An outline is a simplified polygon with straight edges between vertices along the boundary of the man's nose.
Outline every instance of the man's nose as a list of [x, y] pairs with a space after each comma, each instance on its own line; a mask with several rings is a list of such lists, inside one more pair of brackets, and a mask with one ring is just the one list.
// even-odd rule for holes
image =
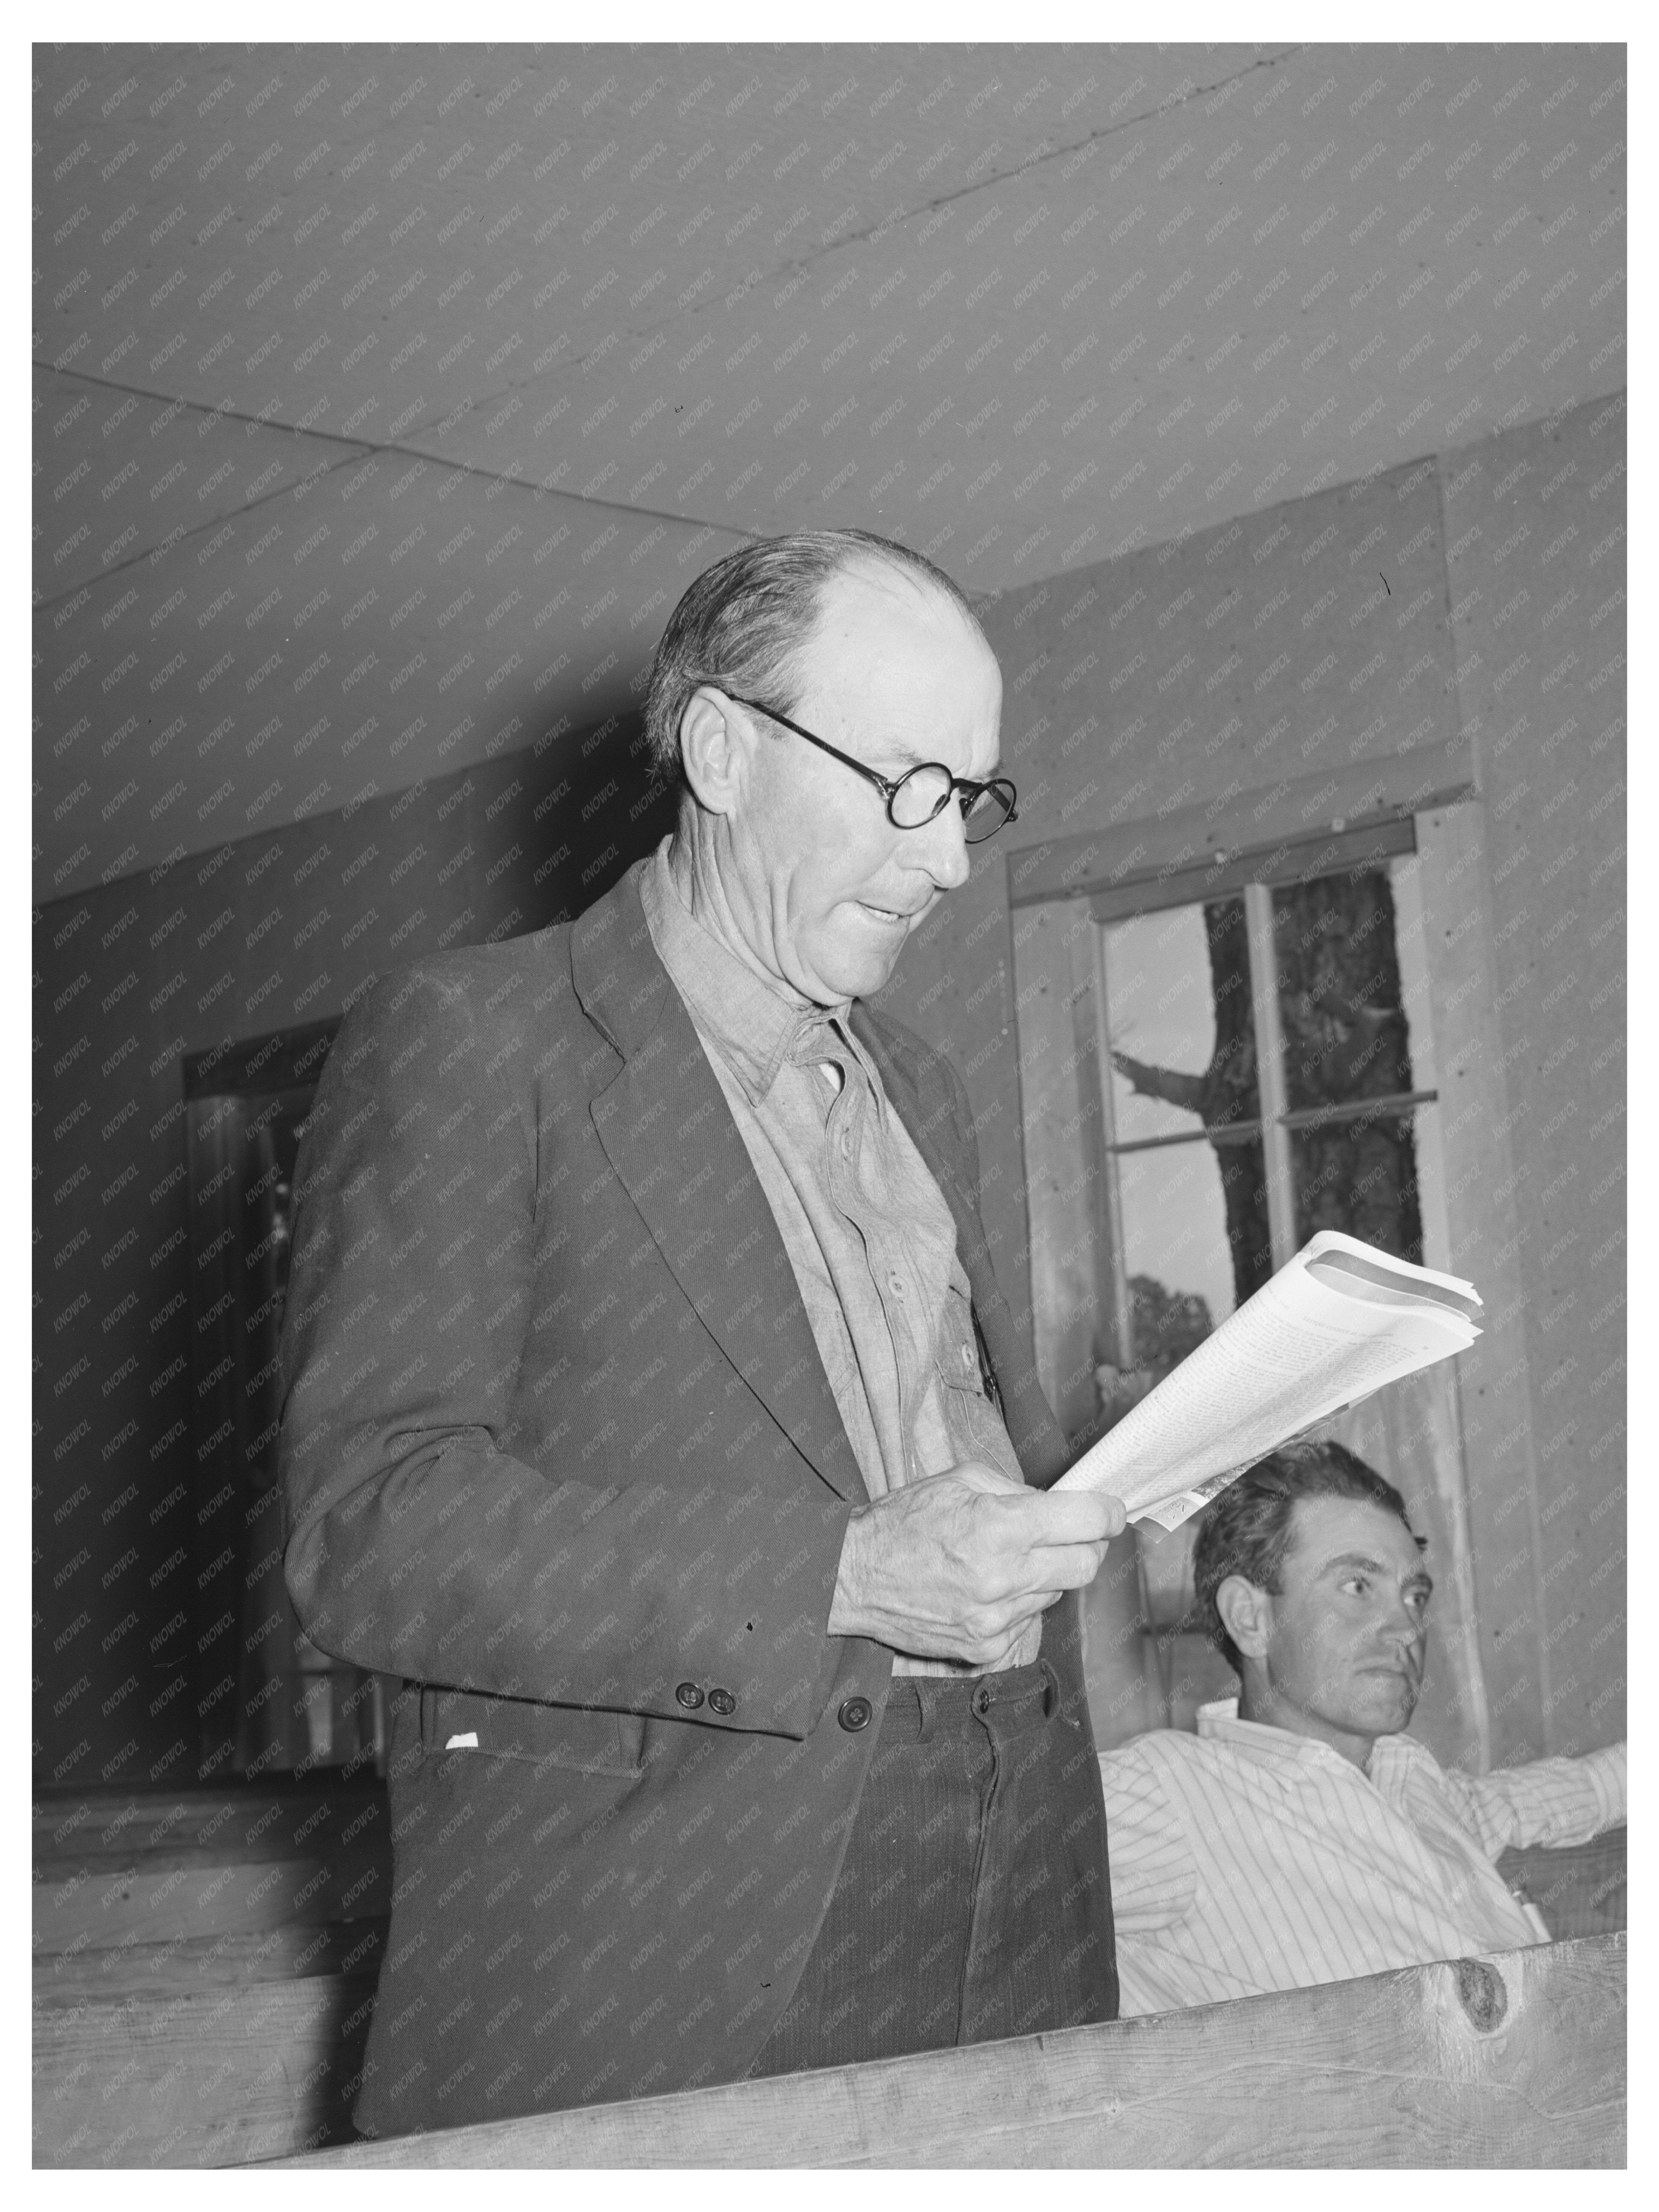
[[1421, 1615], [1402, 1600], [1397, 1600], [1392, 1608], [1382, 1632], [1387, 1640], [1403, 1651], [1412, 1646], [1422, 1644], [1425, 1637], [1425, 1624]]
[[930, 875], [941, 889], [950, 890], [966, 882], [969, 871], [964, 817], [954, 793], [939, 815], [921, 828], [906, 834], [910, 837], [926, 842], [921, 856]]

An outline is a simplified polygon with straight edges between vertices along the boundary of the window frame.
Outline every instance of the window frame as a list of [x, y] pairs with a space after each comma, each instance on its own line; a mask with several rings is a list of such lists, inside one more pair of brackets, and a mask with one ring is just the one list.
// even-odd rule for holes
[[[1468, 1173], [1487, 1100], [1491, 1068], [1472, 1054], [1491, 968], [1485, 930], [1426, 925], [1450, 901], [1462, 918], [1483, 831], [1478, 793], [1439, 748], [1420, 756], [1287, 781], [1260, 797], [1249, 793], [1006, 852], [1034, 1346], [1045, 1392], [1076, 1448], [1098, 1432], [1093, 1370], [1119, 1328], [1109, 1305], [1121, 1242], [1107, 1152], [1111, 1072], [1096, 978], [1104, 921], [1214, 898], [1258, 881], [1270, 919], [1273, 883], [1388, 864], [1394, 883], [1402, 993], [1412, 1024], [1414, 1089], [1436, 1091], [1437, 1101], [1413, 1100], [1426, 1263], [1449, 1266], [1455, 1249], [1486, 1291], [1493, 1352], [1517, 1333], [1502, 1300], [1505, 1278]], [[1480, 1487], [1490, 1454], [1490, 1423], [1466, 1424], [1455, 1376], [1443, 1406], [1400, 1407], [1400, 1427], [1437, 1437], [1449, 1462], [1437, 1486], [1449, 1566], [1441, 1631], [1457, 1742], [1441, 1745], [1442, 1755], [1483, 1771], [1492, 1760], [1498, 1720], [1487, 1686], [1495, 1660], [1501, 1680], [1516, 1663], [1497, 1644], [1475, 1600], [1474, 1539], [1496, 1527], [1492, 1497]], [[1104, 1743], [1168, 1723], [1140, 1598], [1139, 1548], [1132, 1530], [1115, 1544], [1085, 1599], [1085, 1662], [1097, 1734]]]
[[[1206, 1141], [1261, 1139], [1272, 1261], [1276, 1271], [1298, 1250], [1290, 1139], [1296, 1131], [1351, 1121], [1409, 1116], [1434, 1139], [1431, 1126], [1415, 1121], [1419, 1109], [1440, 1101], [1435, 1085], [1319, 1108], [1289, 1108], [1283, 1066], [1284, 1042], [1276, 984], [1272, 893], [1278, 888], [1373, 868], [1385, 868], [1395, 883], [1395, 862], [1417, 857], [1414, 822], [1407, 817], [1337, 839], [1318, 836], [1258, 854], [1239, 854], [1204, 872], [1223, 879], [1198, 888], [1188, 869], [1147, 884], [1125, 886], [1089, 900], [1101, 1103], [1101, 1150], [1106, 1220], [1104, 1242], [1110, 1264], [1106, 1334], [1118, 1352], [1117, 1365], [1133, 1365], [1119, 1161], [1132, 1153]], [[1256, 1118], [1120, 1141], [1116, 1137], [1115, 1096], [1109, 1054], [1110, 991], [1106, 935], [1115, 923], [1236, 895], [1244, 904], [1260, 1113]]]

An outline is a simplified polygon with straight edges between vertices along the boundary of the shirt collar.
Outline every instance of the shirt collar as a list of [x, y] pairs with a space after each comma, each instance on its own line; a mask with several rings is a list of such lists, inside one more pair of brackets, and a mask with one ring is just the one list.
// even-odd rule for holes
[[1268, 1751], [1289, 1753], [1313, 1740], [1297, 1736], [1290, 1732], [1238, 1718], [1238, 1697], [1232, 1696], [1199, 1705], [1196, 1715], [1196, 1729], [1200, 1737], [1234, 1740]]
[[[1224, 1740], [1262, 1756], [1310, 1763], [1335, 1759], [1345, 1768], [1354, 1765], [1317, 1738], [1299, 1735], [1289, 1730], [1239, 1719], [1237, 1695], [1201, 1705], [1196, 1711], [1196, 1729], [1200, 1738]], [[1373, 1779], [1393, 1761], [1408, 1766], [1421, 1757], [1431, 1757], [1417, 1741], [1401, 1732], [1376, 1738], [1370, 1764], [1354, 1770]]]
[[720, 1052], [754, 1108], [761, 1106], [801, 1036], [833, 1018], [841, 1037], [871, 1079], [872, 1091], [880, 1096], [867, 1056], [842, 1019], [850, 1000], [828, 1010], [806, 999], [783, 981], [763, 980], [696, 918], [680, 895], [667, 859], [672, 836], [665, 836], [645, 866], [639, 882], [641, 902], [654, 945], [698, 1030]]

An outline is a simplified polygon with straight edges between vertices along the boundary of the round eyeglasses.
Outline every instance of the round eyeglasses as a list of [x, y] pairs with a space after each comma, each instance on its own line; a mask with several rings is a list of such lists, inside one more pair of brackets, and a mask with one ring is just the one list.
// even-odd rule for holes
[[724, 696], [779, 724], [855, 771], [883, 793], [890, 820], [900, 830], [920, 829], [938, 817], [955, 794], [960, 804], [967, 844], [984, 842], [1010, 821], [1018, 820], [1016, 786], [1006, 777], [981, 781], [956, 777], [944, 763], [924, 762], [896, 780], [884, 776], [763, 703], [729, 692]]

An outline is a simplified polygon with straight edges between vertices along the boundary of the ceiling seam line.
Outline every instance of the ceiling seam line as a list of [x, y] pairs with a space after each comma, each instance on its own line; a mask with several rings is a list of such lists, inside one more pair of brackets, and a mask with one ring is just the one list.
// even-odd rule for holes
[[[977, 193], [1018, 179], [1054, 160], [1079, 153], [1086, 147], [1102, 144], [1126, 131], [1176, 112], [1194, 100], [1212, 96], [1228, 84], [1239, 83], [1258, 70], [1276, 67], [1304, 51], [1299, 44], [1256, 58], [1244, 68], [1209, 84], [1195, 86], [1178, 100], [1171, 100], [1066, 144], [1031, 154], [1018, 165], [901, 210], [896, 210], [864, 229], [848, 233], [799, 258], [780, 264], [764, 276], [757, 271], [732, 291], [677, 312], [687, 319], [719, 307], [725, 313], [756, 285], [785, 281], [844, 248], [884, 238], [892, 230]], [[358, 443], [373, 453], [410, 449], [349, 439], [349, 434], [263, 418], [263, 427], [332, 441]], [[513, 381], [469, 400], [463, 412], [469, 415], [532, 390], [544, 378], [534, 376], [521, 382]], [[35, 362], [35, 368], [143, 398], [161, 398], [139, 388], [53, 363]], [[248, 423], [262, 419], [175, 394], [161, 404], [176, 404]], [[618, 343], [633, 343], [673, 326], [667, 318], [661, 323], [637, 326]], [[543, 374], [583, 369], [594, 356], [591, 349]], [[453, 407], [434, 423], [422, 425], [417, 435], [462, 419]], [[623, 506], [623, 502], [593, 501], [597, 504]], [[495, 476], [496, 471], [477, 471], [482, 475]], [[656, 513], [629, 507], [628, 512]]]
[[[753, 542], [765, 534], [738, 524], [631, 506], [572, 491], [544, 489], [539, 484], [405, 448], [376, 447], [367, 458], [396, 455], [445, 468], [482, 482], [496, 483], [544, 499], [564, 499], [592, 509], [665, 523], [691, 530], [713, 532]], [[204, 522], [113, 566], [99, 577], [70, 587], [56, 599], [35, 602], [30, 611], [37, 615], [49, 612], [84, 590], [130, 570], [142, 561], [160, 557], [215, 526]], [[246, 514], [348, 465], [343, 459], [300, 481], [301, 484], [283, 487], [249, 504], [241, 513]], [[237, 516], [222, 516], [218, 523], [237, 520]]]
[[[637, 506], [544, 484], [402, 445], [353, 441], [356, 451], [320, 464], [295, 483], [280, 486], [247, 503], [243, 509], [210, 518], [137, 551], [93, 578], [64, 587], [63, 592], [32, 602], [32, 614], [46, 614], [93, 586], [127, 572], [144, 561], [157, 559], [193, 538], [258, 510], [359, 460], [397, 457], [448, 470], [454, 473], [532, 494], [538, 499], [566, 499], [588, 507], [697, 530], [709, 530], [751, 541], [761, 534], [738, 524]], [[179, 404], [245, 422], [254, 418], [185, 399]], [[318, 434], [308, 431], [293, 434], [313, 437]]]
[[[1174, 112], [1191, 100], [1212, 95], [1226, 85], [1241, 82], [1259, 70], [1278, 66], [1304, 51], [1299, 45], [1257, 58], [1243, 70], [1208, 85], [1194, 87], [1189, 93], [1068, 144], [1030, 155], [1015, 167], [901, 210], [896, 210], [862, 230], [850, 232], [763, 275], [757, 271], [721, 297], [695, 303], [676, 313], [688, 319], [719, 307], [725, 313], [757, 285], [787, 280], [845, 247], [881, 240], [891, 230], [974, 194], [1015, 180], [1054, 159], [1079, 152], [1085, 146], [1104, 143], [1124, 131]], [[544, 380], [534, 375], [522, 383], [510, 382], [470, 403], [467, 411], [495, 405], [507, 398], [527, 392]], [[627, 336], [628, 344], [648, 338], [673, 326], [667, 319], [659, 324], [639, 326]], [[556, 366], [558, 370], [584, 368], [593, 356], [591, 349]]]
[[[395, 442], [383, 445], [370, 440], [349, 439], [346, 434], [280, 422], [176, 394], [168, 399], [138, 387], [40, 361], [33, 365], [43, 372], [75, 378], [101, 388], [222, 417], [335, 444], [351, 444], [361, 457], [398, 454], [453, 469], [486, 481], [518, 484], [541, 495], [572, 498], [595, 507], [700, 528], [725, 530], [730, 534], [751, 539], [757, 534], [738, 526], [702, 520], [529, 483], [477, 465], [425, 453]], [[757, 283], [775, 282], [787, 273], [799, 273], [830, 254], [861, 242], [884, 236], [893, 228], [965, 198], [1018, 179], [1061, 155], [1070, 155], [1181, 109], [1193, 100], [1211, 96], [1228, 84], [1241, 82], [1259, 70], [1276, 67], [1303, 51], [1300, 44], [1254, 59], [1245, 67], [1209, 85], [1195, 86], [1181, 96], [1072, 143], [1030, 155], [1018, 166], [981, 180], [975, 180], [886, 218], [862, 232], [851, 233], [792, 263], [783, 264]], [[104, 573], [112, 578], [198, 533], [193, 530], [147, 549]], [[469, 414], [532, 389], [539, 378], [521, 384], [511, 383], [488, 395], [470, 400], [464, 412]], [[85, 583], [66, 588], [63, 595], [34, 602], [34, 611], [49, 611], [88, 586]], [[670, 326], [666, 322], [634, 331], [629, 342], [650, 336]], [[583, 354], [560, 366], [574, 369], [582, 367], [591, 356]], [[692, 316], [716, 305], [713, 299], [688, 311]], [[267, 502], [263, 498], [240, 511], [246, 514]], [[273, 499], [297, 487], [285, 486], [269, 495]], [[439, 422], [461, 419], [452, 410]], [[200, 526], [201, 530], [219, 526], [216, 522]], [[722, 304], [729, 307], [732, 294]]]

